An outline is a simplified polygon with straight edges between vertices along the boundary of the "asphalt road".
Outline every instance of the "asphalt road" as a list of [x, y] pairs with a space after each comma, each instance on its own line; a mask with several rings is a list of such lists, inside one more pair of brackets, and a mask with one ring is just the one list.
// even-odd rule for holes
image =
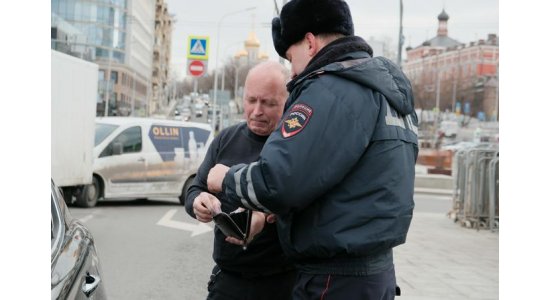
[[[102, 278], [109, 299], [122, 300], [158, 299], [167, 300], [174, 299], [197, 300], [206, 298], [206, 286], [213, 264], [211, 256], [213, 239], [212, 224], [201, 224], [187, 215], [177, 199], [162, 199], [164, 200], [134, 201], [113, 201], [99, 202], [98, 206], [90, 209], [71, 207], [70, 210], [73, 216], [84, 222], [91, 231], [95, 239], [102, 270]], [[445, 213], [451, 208], [451, 201], [449, 197], [427, 195], [415, 195], [415, 212]]]
[[102, 271], [102, 277], [109, 299], [206, 299], [206, 284], [213, 264], [211, 256], [213, 236], [210, 224], [206, 232], [200, 227], [198, 235], [192, 236], [193, 231], [186, 230], [186, 226], [196, 226], [199, 222], [189, 217], [177, 199], [168, 200], [100, 202], [97, 207], [89, 209], [70, 207], [71, 213], [86, 224], [94, 236], [99, 254]]

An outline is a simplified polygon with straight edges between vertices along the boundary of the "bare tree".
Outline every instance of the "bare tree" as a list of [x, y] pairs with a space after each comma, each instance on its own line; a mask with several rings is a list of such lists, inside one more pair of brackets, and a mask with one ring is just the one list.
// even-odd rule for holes
[[[241, 95], [238, 94], [244, 85], [245, 79], [249, 71], [255, 64], [242, 63], [232, 57], [227, 63], [223, 65], [221, 70], [218, 74], [219, 78], [218, 79], [219, 86], [218, 87], [221, 91], [222, 85], [221, 87], [222, 80], [224, 83], [224, 90], [229, 91], [231, 99], [237, 99], [238, 108], [243, 103], [239, 103]], [[195, 80], [197, 80], [197, 93], [209, 93], [214, 87], [214, 70], [211, 70], [205, 77], [198, 77], [187, 76], [181, 81], [177, 83], [177, 92], [178, 98], [182, 98], [184, 94], [187, 95], [194, 91]]]

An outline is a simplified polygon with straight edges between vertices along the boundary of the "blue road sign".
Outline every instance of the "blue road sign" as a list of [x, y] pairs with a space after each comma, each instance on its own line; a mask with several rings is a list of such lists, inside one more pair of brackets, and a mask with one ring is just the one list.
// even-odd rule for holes
[[208, 59], [209, 37], [203, 36], [189, 36], [188, 43], [188, 53], [187, 57], [190, 59], [206, 60]]

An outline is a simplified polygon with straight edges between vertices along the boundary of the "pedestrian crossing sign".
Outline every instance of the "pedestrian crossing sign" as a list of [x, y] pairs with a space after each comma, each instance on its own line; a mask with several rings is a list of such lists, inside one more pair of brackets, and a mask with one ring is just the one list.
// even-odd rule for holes
[[187, 59], [204, 60], [208, 60], [209, 37], [205, 36], [189, 36], [188, 41], [188, 52]]

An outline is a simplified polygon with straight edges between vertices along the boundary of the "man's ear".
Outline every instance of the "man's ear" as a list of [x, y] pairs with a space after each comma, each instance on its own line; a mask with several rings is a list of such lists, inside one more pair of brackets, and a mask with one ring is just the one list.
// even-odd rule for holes
[[305, 36], [308, 55], [311, 57], [315, 56], [320, 49], [319, 40], [311, 32], [307, 32]]

